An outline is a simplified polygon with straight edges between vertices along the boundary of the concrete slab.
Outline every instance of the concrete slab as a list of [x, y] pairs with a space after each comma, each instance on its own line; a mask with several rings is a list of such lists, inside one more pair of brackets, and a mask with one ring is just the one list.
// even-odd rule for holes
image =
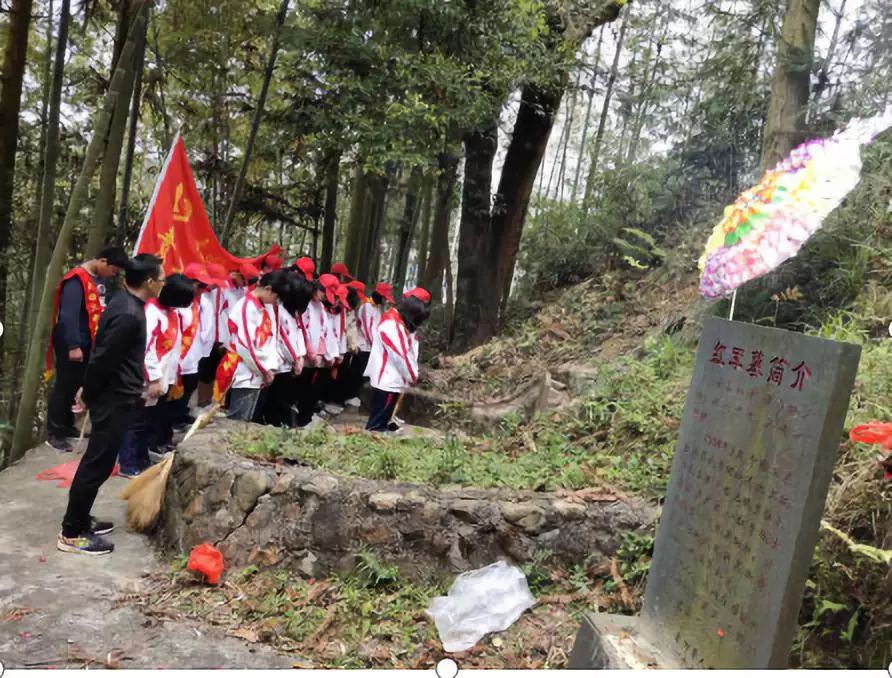
[[[20, 462], [0, 473], [0, 660], [7, 667], [77, 667], [84, 662], [67, 661], [72, 655], [104, 659], [109, 651], [118, 648], [124, 652], [121, 668], [289, 668], [296, 659], [277, 654], [269, 648], [223, 635], [219, 630], [177, 620], [160, 622], [141, 613], [137, 607], [116, 604], [125, 594], [138, 592], [145, 584], [144, 575], [164, 571], [170, 565], [157, 557], [148, 538], [126, 530], [126, 504], [116, 498], [126, 481], [115, 477], [103, 485], [93, 511], [97, 517], [114, 521], [117, 529], [109, 536], [117, 548], [112, 555], [94, 557], [60, 553], [54, 547], [67, 501], [68, 489], [58, 488], [55, 481], [39, 481], [34, 478], [41, 471], [72, 459], [72, 455], [61, 455], [45, 445], [29, 452]], [[9, 611], [23, 608], [31, 611], [17, 620]]]

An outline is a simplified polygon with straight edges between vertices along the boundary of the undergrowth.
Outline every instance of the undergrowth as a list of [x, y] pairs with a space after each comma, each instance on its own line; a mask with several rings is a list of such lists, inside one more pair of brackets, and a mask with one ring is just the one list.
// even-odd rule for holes
[[[261, 570], [254, 566], [226, 572], [220, 586], [211, 587], [200, 582], [198, 576], [185, 570], [185, 558], [178, 559], [171, 574], [156, 576], [144, 593], [131, 595], [148, 615], [199, 620], [222, 629], [225, 633], [252, 642], [266, 643], [300, 658], [294, 665], [299, 668], [432, 668], [444, 654], [435, 625], [426, 611], [434, 597], [447, 594], [450, 580], [416, 581], [404, 577], [396, 566], [382, 562], [374, 552], [364, 551], [356, 554], [356, 565], [351, 572], [318, 580], [285, 571]], [[620, 596], [608, 593], [609, 569], [586, 562], [569, 571], [550, 567], [546, 553], [523, 568], [538, 603], [505, 632], [488, 636], [468, 651], [452, 655], [465, 667], [496, 668], [562, 668], [584, 611], [591, 609], [628, 613], [634, 610], [624, 607]], [[636, 554], [626, 554], [622, 567], [640, 557]]]
[[646, 345], [642, 358], [626, 357], [603, 369], [591, 394], [571, 410], [543, 413], [527, 423], [510, 416], [488, 437], [447, 436], [443, 440], [371, 436], [364, 433], [338, 434], [322, 429], [308, 433], [269, 428], [232, 433], [231, 446], [249, 457], [287, 460], [353, 476], [387, 480], [398, 480], [439, 486], [450, 485], [539, 490], [576, 489], [600, 486], [658, 497], [664, 492], [693, 357], [691, 350], [670, 338]]

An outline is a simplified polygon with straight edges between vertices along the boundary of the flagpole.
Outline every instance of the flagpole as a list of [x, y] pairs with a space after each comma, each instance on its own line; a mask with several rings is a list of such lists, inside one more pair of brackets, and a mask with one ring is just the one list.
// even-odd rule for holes
[[140, 245], [151, 214], [154, 206], [164, 178], [166, 174], [176, 146], [181, 136], [179, 129], [172, 142], [156, 181], [151, 199], [145, 214], [144, 219], [134, 246], [134, 256], [138, 254]]

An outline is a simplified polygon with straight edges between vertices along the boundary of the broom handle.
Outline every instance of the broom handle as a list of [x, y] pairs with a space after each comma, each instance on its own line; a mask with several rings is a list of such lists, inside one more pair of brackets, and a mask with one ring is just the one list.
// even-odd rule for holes
[[74, 452], [76, 454], [80, 453], [81, 449], [85, 436], [86, 427], [90, 420], [90, 415], [89, 410], [87, 410], [84, 417], [80, 428], [80, 432], [78, 440], [75, 447]]

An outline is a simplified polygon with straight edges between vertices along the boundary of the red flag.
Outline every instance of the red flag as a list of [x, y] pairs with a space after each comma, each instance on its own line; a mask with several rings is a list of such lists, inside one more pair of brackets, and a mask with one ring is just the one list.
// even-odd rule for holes
[[264, 258], [270, 254], [274, 255], [281, 251], [278, 245], [274, 245], [269, 252], [253, 258], [241, 258], [233, 256], [222, 247], [212, 227], [193, 177], [182, 138], [178, 135], [165, 161], [155, 187], [154, 193], [135, 247], [135, 254], [146, 253], [156, 254], [164, 260], [165, 274], [180, 272], [190, 263], [223, 265], [227, 272], [238, 271], [242, 264], [250, 263], [261, 269]]

